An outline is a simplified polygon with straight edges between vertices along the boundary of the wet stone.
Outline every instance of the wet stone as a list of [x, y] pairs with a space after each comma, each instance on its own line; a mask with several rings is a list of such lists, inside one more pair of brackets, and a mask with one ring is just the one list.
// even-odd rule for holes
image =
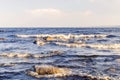
[[71, 70], [66, 68], [61, 68], [49, 65], [35, 65], [34, 67], [34, 71], [27, 71], [27, 74], [34, 77], [38, 78], [47, 77], [47, 78], [54, 77], [63, 77], [68, 75], [71, 74]]

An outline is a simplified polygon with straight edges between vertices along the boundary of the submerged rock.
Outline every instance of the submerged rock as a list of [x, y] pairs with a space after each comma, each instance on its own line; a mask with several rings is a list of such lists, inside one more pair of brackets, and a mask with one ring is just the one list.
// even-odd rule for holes
[[[60, 68], [48, 65], [40, 65], [42, 66], [36, 65], [35, 68], [35, 73], [36, 71], [39, 75], [52, 74], [64, 74], [64, 75], [70, 71], [71, 70], [69, 70], [65, 68]], [[67, 70], [67, 71], [66, 72], [66, 70]]]
[[27, 71], [27, 74], [34, 77], [39, 78], [45, 77], [49, 78], [54, 77], [63, 77], [71, 74], [71, 70], [66, 68], [62, 68], [56, 67], [49, 65], [35, 65], [34, 67], [34, 71]]

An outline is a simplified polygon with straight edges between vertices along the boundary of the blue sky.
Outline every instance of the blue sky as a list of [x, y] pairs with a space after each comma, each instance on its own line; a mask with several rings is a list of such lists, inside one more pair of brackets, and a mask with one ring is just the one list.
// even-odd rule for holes
[[109, 26], [120, 25], [120, 0], [0, 0], [0, 27], [55, 27], [59, 26], [64, 27], [76, 27], [83, 26], [81, 27], [87, 26], [85, 27], [100, 26]]

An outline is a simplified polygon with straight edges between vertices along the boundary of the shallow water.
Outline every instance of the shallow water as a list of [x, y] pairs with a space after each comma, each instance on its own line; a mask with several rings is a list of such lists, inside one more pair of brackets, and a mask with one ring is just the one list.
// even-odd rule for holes
[[[83, 78], [78, 75], [83, 75], [85, 74], [94, 76], [99, 77], [109, 77], [113, 80], [120, 80], [120, 49], [103, 49], [105, 48], [100, 49], [88, 47], [69, 47], [52, 44], [47, 44], [43, 46], [39, 46], [33, 43], [36, 38], [31, 37], [25, 38], [15, 36], [18, 35], [29, 35], [48, 34], [59, 34], [70, 35], [68, 34], [77, 35], [107, 35], [107, 37], [99, 38], [91, 38], [85, 41], [88, 44], [120, 44], [120, 28], [1, 28], [0, 31], [0, 38], [5, 38], [5, 40], [0, 40], [0, 55], [1, 55], [5, 53], [9, 55], [10, 53], [15, 54], [23, 54], [40, 55], [49, 55], [50, 51], [61, 51], [64, 53], [57, 55], [53, 55], [42, 57], [16, 57], [10, 57], [0, 56], [0, 79], [3, 80], [36, 80], [36, 78], [29, 76], [26, 74], [26, 70], [30, 69], [35, 65], [39, 65], [44, 64], [51, 65], [55, 66], [68, 68], [72, 69], [72, 73], [78, 76], [71, 76], [59, 78], [49, 78], [51, 80], [57, 79], [64, 80], [84, 80], [84, 78]], [[47, 80], [48, 78], [42, 78], [39, 80]]]

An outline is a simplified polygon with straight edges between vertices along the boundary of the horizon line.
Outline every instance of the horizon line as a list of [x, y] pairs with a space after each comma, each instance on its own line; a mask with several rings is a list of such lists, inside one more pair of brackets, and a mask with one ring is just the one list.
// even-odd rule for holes
[[111, 25], [113, 26], [109, 25], [104, 25], [106, 26], [100, 25], [102, 26], [0, 26], [0, 28], [115, 28], [113, 27], [119, 28], [120, 26], [120, 25]]

